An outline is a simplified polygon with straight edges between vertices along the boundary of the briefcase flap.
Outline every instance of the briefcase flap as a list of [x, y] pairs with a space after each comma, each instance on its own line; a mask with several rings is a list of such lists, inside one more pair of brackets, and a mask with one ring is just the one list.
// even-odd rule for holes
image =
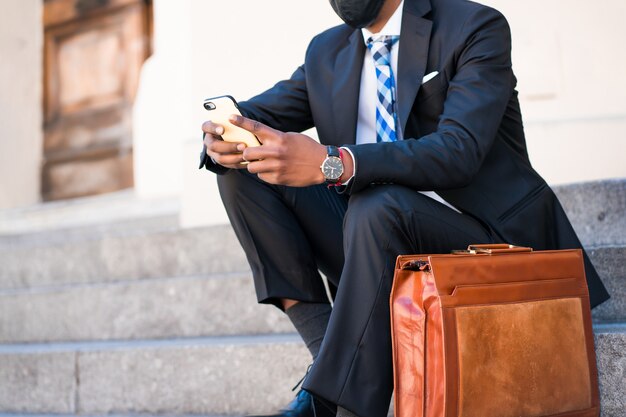
[[582, 250], [569, 250], [514, 252], [446, 254], [440, 255], [402, 256], [398, 258], [397, 266], [403, 269], [415, 268], [416, 263], [431, 271], [435, 278], [434, 282], [444, 305], [482, 304], [489, 302], [510, 302], [566, 296], [575, 296], [589, 297], [584, 271]]

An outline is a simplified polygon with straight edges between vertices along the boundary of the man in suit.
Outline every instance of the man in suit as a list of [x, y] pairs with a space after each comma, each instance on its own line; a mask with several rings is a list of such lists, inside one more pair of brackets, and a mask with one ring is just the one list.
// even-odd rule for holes
[[[540, 250], [582, 247], [554, 193], [533, 169], [528, 158], [511, 59], [510, 29], [504, 17], [494, 9], [464, 0], [331, 0], [331, 5], [346, 23], [325, 31], [311, 41], [303, 64], [291, 77], [239, 106], [244, 117], [232, 117], [230, 122], [255, 134], [263, 144], [257, 148], [219, 140], [224, 127], [206, 121], [201, 167], [217, 172], [219, 189], [232, 224], [251, 264], [259, 302], [273, 304], [287, 313], [315, 358], [296, 400], [284, 414], [309, 416], [307, 409], [300, 407], [310, 394], [325, 405], [337, 405], [338, 416], [382, 417], [386, 414], [393, 388], [389, 315], [389, 298], [396, 255], [414, 253], [444, 253], [475, 243], [507, 242]], [[608, 299], [608, 294], [588, 258], [584, 257], [592, 307]], [[335, 306], [331, 309], [318, 270], [328, 277]], [[298, 132], [316, 126], [321, 144]]]

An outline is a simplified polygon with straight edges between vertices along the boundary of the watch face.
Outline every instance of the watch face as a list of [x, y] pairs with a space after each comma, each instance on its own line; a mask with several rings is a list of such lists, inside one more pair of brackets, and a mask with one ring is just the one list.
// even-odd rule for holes
[[324, 162], [322, 167], [322, 171], [326, 179], [331, 180], [338, 180], [343, 173], [343, 164], [340, 158], [334, 157], [327, 157], [327, 158]]

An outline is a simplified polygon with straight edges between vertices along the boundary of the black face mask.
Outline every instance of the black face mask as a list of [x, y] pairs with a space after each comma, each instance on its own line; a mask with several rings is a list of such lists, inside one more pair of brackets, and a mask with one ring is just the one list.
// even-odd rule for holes
[[349, 26], [360, 29], [371, 25], [376, 19], [386, 0], [330, 0], [331, 5], [339, 17]]

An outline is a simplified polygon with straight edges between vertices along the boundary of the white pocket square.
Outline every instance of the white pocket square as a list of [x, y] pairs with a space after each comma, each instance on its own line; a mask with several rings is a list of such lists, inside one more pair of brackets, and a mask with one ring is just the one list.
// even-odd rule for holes
[[433, 71], [435, 72], [432, 72], [423, 77], [422, 84], [424, 84], [426, 83], [438, 75], [440, 73], [437, 71]]

